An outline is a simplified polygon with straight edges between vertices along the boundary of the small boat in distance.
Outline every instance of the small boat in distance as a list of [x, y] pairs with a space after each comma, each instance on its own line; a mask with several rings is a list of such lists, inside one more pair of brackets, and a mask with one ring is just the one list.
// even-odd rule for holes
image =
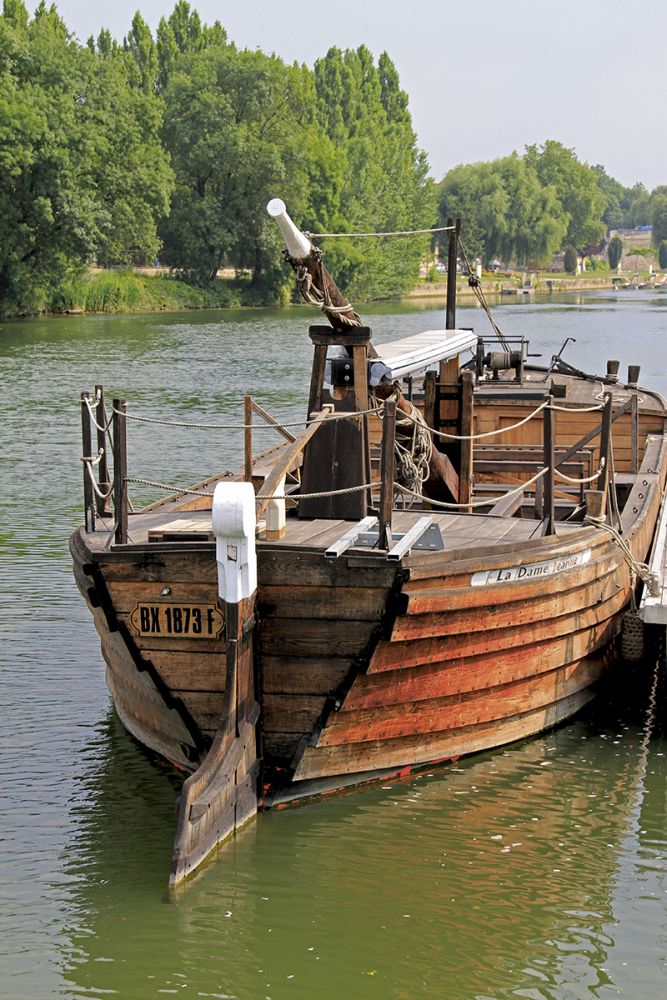
[[[313, 365], [302, 430], [296, 435], [249, 396], [244, 401], [244, 451], [238, 470], [215, 473], [136, 512], [128, 510], [128, 475], [125, 425], [132, 419], [151, 420], [115, 398], [109, 419], [102, 387], [82, 396], [85, 523], [70, 536], [75, 577], [99, 632], [109, 688], [121, 721], [140, 742], [188, 774], [180, 801], [170, 884], [186, 878], [219, 842], [263, 809], [507, 744], [552, 727], [583, 708], [617, 659], [624, 620], [636, 623], [635, 602], [642, 587], [658, 593], [658, 582], [646, 565], [664, 504], [667, 473], [666, 408], [662, 396], [638, 385], [639, 369], [632, 366], [622, 383], [617, 360], [608, 361], [605, 375], [583, 373], [555, 354], [546, 368], [528, 364], [527, 342], [495, 330], [492, 339], [456, 328], [455, 295], [460, 223], [450, 226], [446, 327], [375, 348], [371, 334], [326, 271], [322, 253], [292, 222], [279, 199], [267, 206], [285, 238], [287, 258], [302, 294], [330, 323], [310, 326]], [[267, 452], [253, 454], [253, 420], [271, 424], [282, 441]]]

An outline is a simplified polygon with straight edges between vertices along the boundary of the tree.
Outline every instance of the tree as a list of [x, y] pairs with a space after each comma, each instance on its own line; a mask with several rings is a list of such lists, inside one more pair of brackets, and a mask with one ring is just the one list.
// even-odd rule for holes
[[40, 2], [31, 21], [21, 15], [17, 0], [5, 5], [12, 15], [0, 19], [0, 309], [6, 312], [34, 311], [42, 307], [52, 290], [69, 274], [86, 266], [95, 254], [102, 259], [122, 260], [153, 253], [157, 246], [156, 219], [167, 207], [172, 174], [158, 140], [159, 112], [155, 100], [128, 86], [123, 59], [117, 46], [110, 45], [102, 52], [78, 45], [53, 7]]
[[610, 268], [613, 270], [617, 267], [622, 255], [623, 247], [622, 241], [619, 236], [614, 236], [610, 241], [607, 249]]
[[566, 242], [576, 246], [584, 246], [597, 242], [603, 234], [605, 228], [602, 218], [608, 200], [598, 184], [598, 177], [592, 168], [578, 160], [574, 151], [553, 140], [549, 140], [541, 146], [535, 145], [526, 147], [526, 160], [534, 168], [541, 183], [553, 186], [567, 218]]
[[663, 270], [667, 268], [667, 240], [663, 240], [660, 244], [658, 250], [658, 255], [659, 265]]
[[252, 268], [254, 284], [265, 281], [267, 270], [271, 271], [271, 282], [278, 286], [283, 274], [279, 234], [266, 215], [266, 202], [280, 192], [299, 219], [307, 203], [307, 172], [299, 137], [308, 131], [308, 107], [303, 104], [302, 69], [287, 66], [277, 57], [226, 46], [213, 46], [180, 56], [164, 94], [165, 106], [164, 140], [177, 173], [171, 215], [163, 227], [165, 261], [186, 271], [195, 280], [204, 284], [215, 279], [218, 270], [226, 263]]
[[664, 187], [655, 189], [652, 193], [651, 200], [652, 216], [651, 220], [652, 224], [652, 239], [654, 246], [659, 247], [661, 243], [667, 239], [667, 188]]
[[[436, 195], [425, 155], [418, 149], [408, 109], [407, 96], [401, 89], [396, 69], [386, 53], [381, 54], [377, 68], [368, 49], [363, 46], [355, 50], [332, 49], [314, 66], [317, 118], [343, 167], [342, 184], [336, 198], [337, 206], [332, 215], [338, 231], [387, 232], [428, 228], [434, 225], [436, 214]], [[380, 297], [407, 291], [418, 278], [420, 261], [430, 252], [428, 235], [377, 239], [324, 241], [328, 266], [351, 296]]]
[[626, 256], [634, 256], [635, 260], [634, 268], [636, 272], [638, 269], [638, 261], [640, 257], [644, 260], [654, 257], [654, 252], [651, 248], [632, 246], [626, 249]]
[[632, 189], [625, 187], [619, 182], [610, 176], [602, 165], [598, 164], [591, 167], [596, 176], [598, 185], [606, 200], [606, 206], [602, 216], [602, 220], [608, 230], [624, 228], [626, 224], [626, 217], [633, 198]]
[[561, 244], [566, 228], [566, 220], [553, 188], [541, 185], [533, 168], [516, 154], [495, 161], [457, 167], [448, 173], [440, 187], [440, 221], [443, 225], [447, 218], [459, 216], [463, 222], [463, 242], [469, 257], [478, 256], [487, 260], [497, 256], [508, 261], [514, 259], [548, 261]]
[[187, 0], [178, 0], [169, 18], [161, 17], [157, 31], [158, 75], [157, 80], [158, 89], [162, 90], [167, 84], [180, 55], [201, 51], [207, 47], [224, 46], [227, 41], [227, 34], [218, 20], [211, 26], [202, 24], [199, 14], [191, 8]]
[[578, 262], [578, 256], [576, 248], [572, 245], [568, 245], [565, 250], [564, 257], [564, 267], [566, 272], [572, 274], [576, 273]]
[[157, 47], [148, 26], [137, 10], [133, 18], [130, 31], [124, 40], [124, 48], [128, 56], [128, 77], [131, 83], [139, 87], [146, 93], [153, 93], [157, 85], [158, 59]]

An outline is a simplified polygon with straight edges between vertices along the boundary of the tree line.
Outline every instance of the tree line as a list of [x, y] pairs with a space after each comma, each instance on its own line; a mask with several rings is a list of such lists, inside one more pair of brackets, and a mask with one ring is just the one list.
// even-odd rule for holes
[[[280, 235], [264, 209], [270, 197], [282, 196], [298, 224], [313, 232], [390, 231], [431, 227], [436, 214], [436, 189], [412, 128], [407, 99], [391, 59], [384, 53], [376, 63], [367, 48], [343, 51], [333, 48], [310, 69], [261, 52], [237, 49], [219, 22], [207, 26], [185, 0], [179, 1], [153, 34], [139, 12], [121, 43], [104, 30], [82, 45], [71, 34], [55, 8], [42, 1], [31, 18], [22, 0], [4, 0], [0, 20], [0, 308], [6, 313], [37, 311], [60, 284], [95, 261], [102, 266], [160, 261], [192, 283], [211, 284], [224, 264], [248, 273], [246, 301], [274, 301], [284, 295], [289, 276], [282, 260]], [[382, 248], [358, 241], [332, 241], [326, 249], [331, 268], [352, 297], [406, 292], [418, 277], [420, 261], [429, 250], [429, 237], [420, 236]]]
[[667, 185], [659, 186], [649, 193], [642, 184], [625, 187], [609, 175], [602, 165], [591, 166], [578, 160], [575, 151], [552, 139], [543, 144], [527, 146], [522, 157], [516, 153], [491, 162], [457, 166], [447, 173], [440, 186], [439, 214], [441, 223], [449, 217], [461, 216], [465, 221], [465, 240], [469, 254], [487, 261], [495, 257], [524, 262], [548, 263], [556, 251], [569, 250], [577, 256], [599, 246], [608, 230], [651, 226], [654, 245], [658, 249], [667, 239]]
[[[601, 168], [579, 163], [573, 152], [552, 141], [492, 163], [455, 167], [438, 186], [430, 175], [425, 154], [418, 148], [405, 93], [392, 60], [384, 52], [376, 62], [365, 45], [355, 50], [332, 49], [310, 69], [261, 52], [238, 49], [219, 22], [207, 26], [186, 0], [179, 0], [153, 33], [137, 11], [126, 36], [119, 42], [105, 29], [82, 45], [70, 32], [55, 7], [42, 0], [31, 17], [22, 0], [4, 0], [0, 20], [0, 315], [40, 311], [64, 282], [90, 267], [161, 262], [190, 283], [211, 287], [221, 267], [229, 265], [242, 272], [247, 302], [284, 301], [290, 278], [281, 260], [281, 238], [264, 209], [270, 197], [281, 196], [300, 225], [311, 233], [386, 232], [431, 228], [449, 216], [463, 216], [467, 246], [474, 256], [543, 259], [567, 242], [588, 243], [620, 220], [667, 228], [667, 189], [623, 188]], [[318, 238], [331, 271], [352, 298], [403, 294], [418, 280], [420, 264], [434, 248], [428, 235], [375, 240]]]

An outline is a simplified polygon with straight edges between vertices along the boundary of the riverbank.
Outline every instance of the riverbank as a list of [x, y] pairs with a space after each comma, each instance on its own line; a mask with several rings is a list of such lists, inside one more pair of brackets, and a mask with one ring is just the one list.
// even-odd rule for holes
[[[99, 270], [67, 281], [51, 296], [42, 311], [43, 315], [81, 315], [165, 312], [211, 309], [229, 309], [267, 306], [279, 304], [269, 290], [253, 288], [246, 277], [237, 275], [232, 269], [222, 272], [213, 285], [205, 288], [192, 285], [174, 276], [165, 268], [137, 268], [125, 271]], [[610, 289], [622, 281], [629, 282], [630, 276], [617, 277], [606, 274], [599, 277], [541, 276], [525, 287], [521, 280], [507, 275], [484, 277], [481, 284], [484, 294], [491, 299], [529, 295], [535, 292], [542, 293]], [[407, 294], [392, 301], [435, 300], [446, 301], [446, 281], [439, 278], [434, 281], [421, 281]], [[461, 276], [457, 283], [457, 299], [472, 300], [475, 296], [466, 279]], [[3, 318], [20, 318], [6, 314]]]
[[144, 312], [175, 311], [197, 309], [234, 308], [271, 304], [265, 301], [266, 293], [251, 286], [248, 280], [231, 275], [220, 276], [210, 288], [195, 286], [177, 278], [164, 269], [137, 269], [124, 271], [98, 270], [66, 282], [52, 295], [46, 305], [45, 313], [53, 315], [114, 314]]
[[[542, 293], [609, 289], [630, 280], [630, 276], [624, 277], [619, 281], [617, 277], [608, 274], [596, 278], [585, 276], [541, 277], [525, 285], [518, 279], [507, 277], [482, 278], [481, 289], [487, 297], [496, 297], [530, 295], [535, 292]], [[422, 281], [409, 293], [402, 298], [409, 300], [416, 299], [446, 298], [446, 283], [442, 281]], [[457, 299], [475, 297], [474, 291], [469, 285], [467, 279], [462, 278], [457, 281]]]

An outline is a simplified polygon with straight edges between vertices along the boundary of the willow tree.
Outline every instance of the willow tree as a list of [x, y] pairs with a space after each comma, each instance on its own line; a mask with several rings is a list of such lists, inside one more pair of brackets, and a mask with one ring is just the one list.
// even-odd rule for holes
[[457, 166], [449, 171], [440, 185], [440, 221], [459, 216], [463, 220], [462, 241], [468, 255], [488, 260], [497, 256], [506, 261], [515, 260], [546, 262], [560, 246], [566, 229], [566, 219], [553, 186], [541, 184], [534, 169], [521, 157], [515, 154], [491, 162]]

